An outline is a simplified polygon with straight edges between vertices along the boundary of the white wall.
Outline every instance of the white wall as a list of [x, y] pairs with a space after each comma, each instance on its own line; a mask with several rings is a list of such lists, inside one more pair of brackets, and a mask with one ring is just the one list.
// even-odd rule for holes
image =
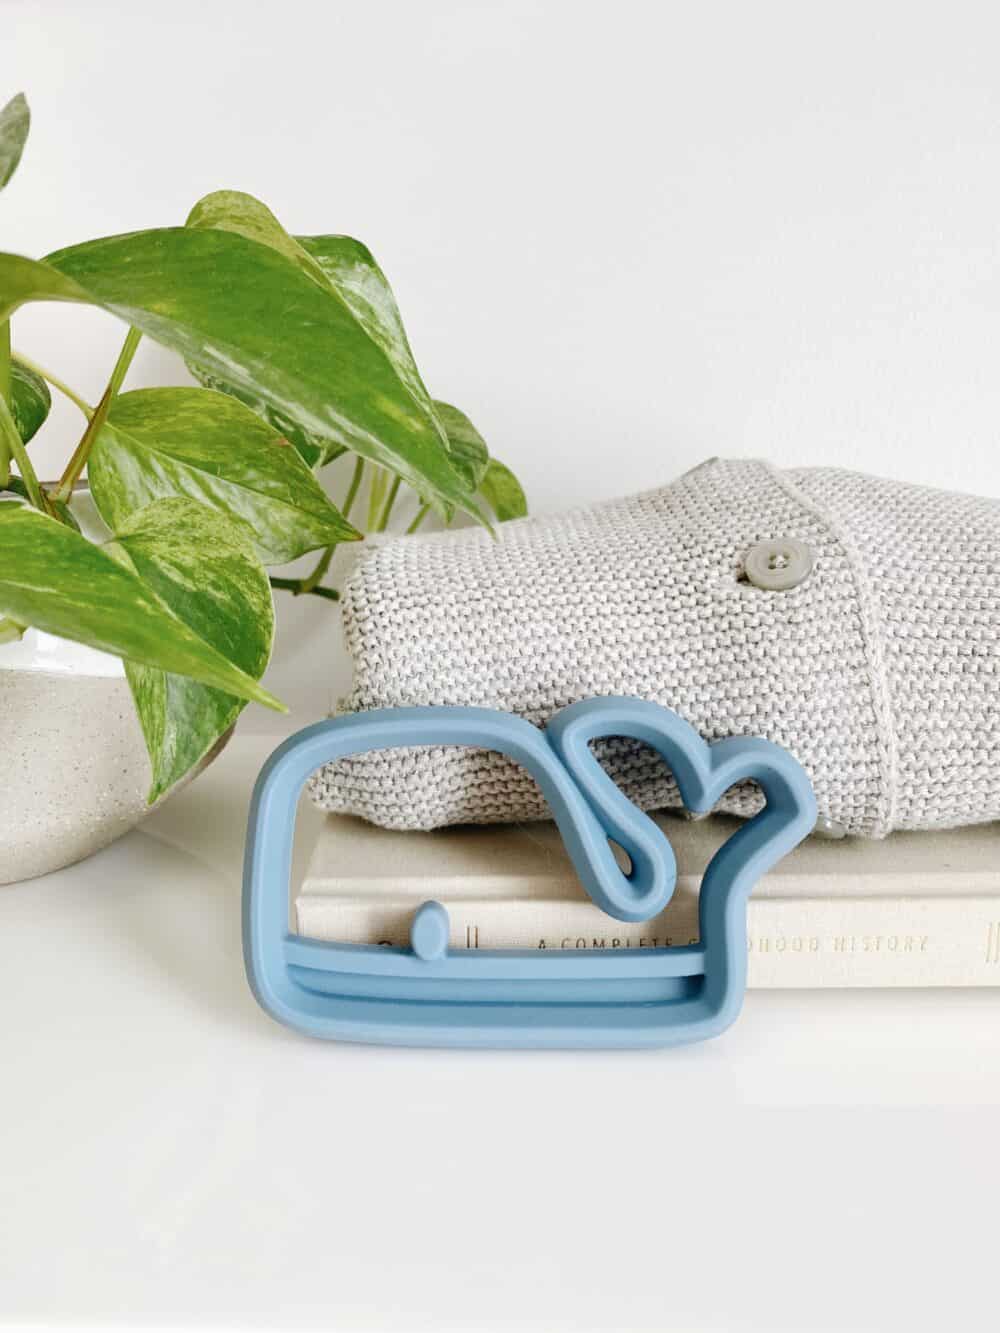
[[[181, 221], [196, 197], [226, 185], [263, 197], [292, 230], [353, 232], [370, 244], [394, 284], [420, 365], [433, 392], [461, 404], [523, 479], [537, 512], [657, 484], [710, 454], [764, 455], [783, 463], [837, 463], [1000, 496], [1000, 93], [997, 8], [990, 4], [731, 4], [323, 3], [6, 3], [0, 6], [0, 100], [23, 86], [33, 104], [34, 130], [19, 176], [0, 200], [0, 246], [35, 255], [92, 236]], [[106, 316], [53, 305], [24, 311], [15, 322], [15, 341], [96, 397], [121, 335]], [[282, 609], [288, 627], [271, 677], [305, 715], [325, 706], [323, 603]], [[129, 382], [180, 382], [184, 374], [168, 354], [146, 346]], [[61, 410], [37, 455], [50, 472], [65, 452], [77, 423]]]

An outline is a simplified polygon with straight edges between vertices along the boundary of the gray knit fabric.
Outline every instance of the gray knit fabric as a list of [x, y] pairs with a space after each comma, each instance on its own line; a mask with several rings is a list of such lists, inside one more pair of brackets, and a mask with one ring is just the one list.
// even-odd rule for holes
[[[356, 674], [349, 710], [408, 704], [469, 704], [511, 710], [538, 724], [570, 702], [597, 695], [634, 695], [670, 706], [710, 739], [733, 734], [762, 735], [790, 749], [810, 773], [821, 813], [859, 836], [882, 837], [893, 829], [945, 827], [1000, 818], [1000, 502], [877, 479], [833, 468], [778, 471], [763, 462], [713, 460], [660, 490], [551, 517], [506, 524], [497, 540], [476, 529], [393, 541], [363, 555], [344, 592], [345, 631]], [[428, 747], [367, 755], [328, 765], [313, 778], [312, 794], [318, 805], [398, 829], [543, 818], [549, 813], [532, 778], [504, 756], [476, 750]], [[679, 804], [676, 789], [658, 756], [635, 742], [612, 738], [596, 746], [600, 759], [628, 796], [646, 810]], [[764, 592], [745, 580], [742, 561], [756, 541], [794, 537], [808, 544], [815, 559], [811, 575], [789, 592]], [[758, 807], [750, 786], [729, 793], [722, 807], [745, 815]]]

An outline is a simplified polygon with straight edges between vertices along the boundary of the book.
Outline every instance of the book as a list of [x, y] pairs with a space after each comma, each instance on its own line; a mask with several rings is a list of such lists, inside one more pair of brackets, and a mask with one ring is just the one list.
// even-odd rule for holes
[[[717, 847], [736, 830], [739, 821], [719, 814], [696, 822], [669, 813], [655, 816], [675, 849], [678, 867], [677, 887], [665, 912], [640, 925], [619, 922], [599, 910], [581, 888], [554, 824], [448, 828], [428, 833], [385, 831], [348, 816], [325, 816], [302, 885], [290, 904], [292, 925], [301, 935], [342, 942], [407, 946], [412, 915], [422, 902], [436, 898], [450, 911], [452, 949], [608, 949], [661, 947], [698, 941], [697, 897], [701, 874]], [[1000, 828], [994, 824], [930, 833], [896, 833], [884, 841], [808, 839], [758, 882], [748, 906], [750, 987], [1000, 986]]]

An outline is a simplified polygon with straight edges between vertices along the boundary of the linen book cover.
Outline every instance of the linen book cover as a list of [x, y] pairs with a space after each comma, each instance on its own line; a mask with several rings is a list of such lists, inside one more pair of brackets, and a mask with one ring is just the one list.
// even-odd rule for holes
[[[698, 937], [697, 896], [702, 872], [717, 847], [733, 833], [739, 821], [723, 814], [692, 822], [666, 812], [655, 817], [674, 847], [678, 864], [677, 888], [667, 910], [649, 922], [631, 926], [605, 915], [583, 894], [554, 825], [545, 822], [407, 832], [379, 829], [349, 815], [325, 817], [301, 888], [292, 896], [292, 928], [318, 939], [406, 946], [413, 913], [428, 898], [443, 902], [451, 916], [450, 947], [457, 949], [534, 949], [649, 948], [693, 942]], [[882, 841], [808, 839], [759, 882], [749, 904], [750, 987], [963, 986], [1000, 985], [1000, 843], [995, 824], [933, 833], [897, 833]]]

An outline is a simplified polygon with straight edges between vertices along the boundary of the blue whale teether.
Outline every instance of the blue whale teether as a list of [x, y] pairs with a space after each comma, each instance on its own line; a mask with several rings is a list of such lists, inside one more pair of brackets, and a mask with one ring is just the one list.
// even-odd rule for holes
[[[320, 722], [289, 738], [267, 761], [257, 781], [250, 809], [244, 880], [243, 935], [247, 975], [259, 1003], [276, 1019], [313, 1036], [404, 1045], [491, 1047], [629, 1047], [670, 1045], [713, 1037], [732, 1023], [742, 1006], [747, 966], [746, 903], [755, 882], [812, 830], [817, 812], [806, 773], [790, 754], [767, 740], [739, 737], [707, 743], [681, 718], [661, 705], [614, 696], [576, 703], [556, 714], [543, 730], [507, 713], [471, 707], [419, 707], [376, 710]], [[449, 916], [441, 903], [427, 902], [414, 915], [409, 949], [329, 943], [302, 937], [289, 931], [289, 877], [297, 801], [304, 783], [319, 765], [365, 751], [408, 746], [462, 745], [500, 751], [526, 768], [543, 792], [584, 889], [602, 910], [621, 921], [645, 921], [663, 910], [675, 889], [676, 863], [669, 842], [656, 824], [625, 797], [594, 758], [588, 742], [603, 736], [627, 736], [651, 746], [668, 763], [687, 809], [707, 813], [733, 783], [753, 778], [765, 796], [766, 806], [719, 848], [703, 874], [699, 901], [700, 943], [660, 949], [600, 950], [553, 954], [529, 950], [449, 951]], [[619, 869], [608, 839], [622, 846], [632, 862], [628, 873]]]

